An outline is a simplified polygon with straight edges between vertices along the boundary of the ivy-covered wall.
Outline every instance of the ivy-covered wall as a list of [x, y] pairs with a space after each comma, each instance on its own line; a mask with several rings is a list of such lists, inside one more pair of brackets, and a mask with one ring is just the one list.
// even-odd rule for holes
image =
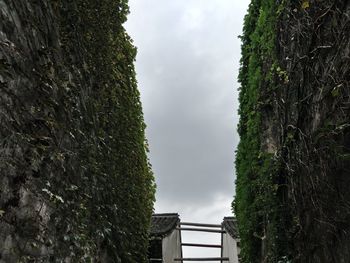
[[148, 230], [153, 207], [155, 185], [147, 155], [147, 144], [144, 133], [145, 127], [133, 63], [135, 59], [136, 50], [123, 26], [128, 12], [127, 0], [79, 0], [75, 1], [15, 0], [0, 1], [0, 219], [0, 262], [146, 262], [148, 242]]
[[241, 238], [241, 262], [345, 262], [350, 258], [350, 214], [349, 210], [350, 196], [347, 189], [350, 184], [349, 174], [350, 170], [350, 114], [349, 109], [350, 55], [350, 1], [308, 0], [296, 1], [252, 0], [245, 18], [242, 38], [242, 55], [239, 79], [241, 84], [240, 93], [240, 121], [238, 129], [241, 138], [236, 157], [237, 180], [236, 185], [237, 194], [233, 206], [238, 219]]

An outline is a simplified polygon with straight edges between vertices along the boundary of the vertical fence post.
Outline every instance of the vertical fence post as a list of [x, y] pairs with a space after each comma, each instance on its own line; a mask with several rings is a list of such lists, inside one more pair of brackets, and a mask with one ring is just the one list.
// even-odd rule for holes
[[[223, 233], [224, 235], [223, 230], [223, 226], [221, 226], [221, 231], [222, 229], [221, 236], [221, 258], [223, 258]], [[222, 259], [220, 262], [223, 263]]]

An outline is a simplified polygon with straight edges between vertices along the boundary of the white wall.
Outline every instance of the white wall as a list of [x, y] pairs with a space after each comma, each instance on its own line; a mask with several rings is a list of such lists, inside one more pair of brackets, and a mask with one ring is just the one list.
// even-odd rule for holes
[[229, 234], [223, 234], [223, 257], [228, 257], [229, 259], [228, 263], [238, 263], [238, 254], [239, 252], [237, 248], [237, 240], [233, 239]]
[[174, 230], [172, 233], [164, 238], [162, 244], [163, 258], [163, 262], [166, 263], [178, 263], [173, 259], [176, 258], [181, 258], [181, 244], [179, 230]]

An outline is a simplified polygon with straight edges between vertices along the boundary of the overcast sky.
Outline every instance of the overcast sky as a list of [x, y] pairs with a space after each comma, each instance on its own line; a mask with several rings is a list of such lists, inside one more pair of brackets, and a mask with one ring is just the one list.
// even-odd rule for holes
[[[235, 151], [239, 139], [236, 130], [238, 119], [237, 111], [238, 105], [238, 87], [237, 78], [240, 55], [240, 41], [237, 36], [241, 34], [243, 18], [250, 0], [129, 0], [131, 14], [126, 25], [127, 30], [138, 49], [136, 69], [146, 125], [146, 133], [150, 146], [150, 158], [157, 185], [155, 213], [178, 212], [182, 221], [221, 223], [223, 217], [232, 215], [231, 204], [234, 194], [235, 181], [234, 162]], [[216, 242], [203, 234], [199, 236], [189, 233], [182, 237], [187, 241], [199, 241], [198, 237]], [[183, 251], [186, 256], [205, 253], [200, 250]]]

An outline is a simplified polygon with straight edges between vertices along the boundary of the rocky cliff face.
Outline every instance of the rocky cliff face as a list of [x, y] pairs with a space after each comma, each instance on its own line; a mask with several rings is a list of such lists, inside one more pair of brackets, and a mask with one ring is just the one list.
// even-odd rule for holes
[[251, 3], [245, 22], [242, 51], [240, 110], [241, 119], [239, 130], [241, 137], [236, 164], [238, 174], [235, 207], [241, 229], [243, 262], [347, 262], [350, 256], [349, 211], [350, 198], [348, 188], [350, 184], [349, 173], [350, 169], [350, 111], [349, 85], [350, 81], [350, 1], [280, 1], [256, 0]]
[[154, 191], [153, 178], [147, 161], [142, 114], [133, 66], [135, 51], [122, 25], [128, 12], [127, 1], [49, 1], [5, 0], [0, 2], [0, 209], [0, 262], [82, 262], [88, 260], [99, 262], [142, 262], [146, 260], [148, 227], [152, 209]]

